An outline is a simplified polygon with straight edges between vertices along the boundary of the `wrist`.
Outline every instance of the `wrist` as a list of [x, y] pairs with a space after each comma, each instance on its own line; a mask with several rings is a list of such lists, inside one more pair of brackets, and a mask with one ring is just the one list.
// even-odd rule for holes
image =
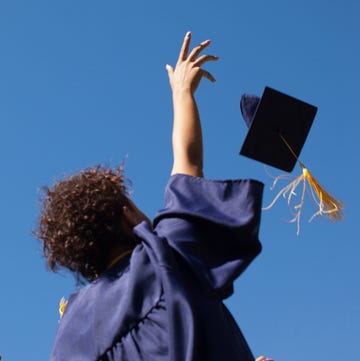
[[172, 97], [174, 105], [178, 103], [184, 103], [191, 102], [191, 103], [195, 102], [194, 96], [191, 90], [186, 88], [181, 88], [183, 89], [178, 89], [172, 92]]

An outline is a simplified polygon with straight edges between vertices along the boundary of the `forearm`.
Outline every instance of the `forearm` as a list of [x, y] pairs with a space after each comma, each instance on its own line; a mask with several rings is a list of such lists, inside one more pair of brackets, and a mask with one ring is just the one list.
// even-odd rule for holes
[[215, 83], [215, 78], [208, 72], [201, 67], [205, 62], [217, 60], [218, 56], [208, 55], [198, 55], [210, 44], [210, 40], [205, 40], [197, 46], [189, 53], [189, 46], [192, 33], [188, 32], [185, 37], [175, 69], [168, 65], [166, 67], [169, 77], [173, 97], [174, 117], [173, 132], [172, 137], [174, 162], [171, 174], [179, 173], [202, 177], [203, 175], [203, 151], [201, 126], [199, 114], [194, 96], [200, 82], [203, 77], [204, 77]]
[[199, 113], [194, 96], [190, 90], [181, 90], [173, 93], [173, 98], [174, 118], [172, 138], [173, 154], [174, 159], [173, 164], [173, 168], [171, 174], [181, 173], [199, 177], [203, 177], [203, 152], [202, 133]]

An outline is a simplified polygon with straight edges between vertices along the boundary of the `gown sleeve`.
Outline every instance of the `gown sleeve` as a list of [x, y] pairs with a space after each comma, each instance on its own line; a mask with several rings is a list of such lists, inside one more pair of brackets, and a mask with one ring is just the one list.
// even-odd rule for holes
[[193, 271], [200, 281], [211, 287], [221, 299], [231, 295], [233, 291], [233, 282], [261, 251], [261, 245], [258, 239], [261, 211], [263, 184], [257, 181], [249, 179], [241, 180], [212, 180], [180, 174], [171, 177], [165, 191], [165, 207], [157, 215], [154, 220], [154, 231], [159, 235], [165, 237], [170, 245]]

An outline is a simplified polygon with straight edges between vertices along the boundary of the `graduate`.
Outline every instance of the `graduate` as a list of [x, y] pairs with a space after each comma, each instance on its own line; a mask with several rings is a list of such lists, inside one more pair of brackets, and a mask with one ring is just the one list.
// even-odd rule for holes
[[[214, 77], [202, 67], [208, 62], [218, 60], [217, 56], [203, 55], [203, 51], [210, 43], [209, 39], [190, 50], [191, 33], [186, 33], [176, 66], [166, 65], [172, 92], [174, 119], [172, 140], [174, 160], [170, 178], [165, 191], [165, 204], [152, 223], [128, 196], [122, 167], [111, 169], [100, 166], [88, 169], [58, 182], [52, 187], [45, 190], [37, 233], [50, 269], [68, 268], [80, 280], [85, 280], [87, 284], [62, 304], [63, 315], [60, 320], [51, 356], [52, 361], [253, 361], [254, 357], [243, 335], [223, 301], [233, 293], [233, 282], [262, 250], [258, 237], [262, 198], [263, 184], [255, 180], [208, 180], [203, 177], [203, 157], [201, 123], [194, 95], [203, 77], [215, 83]], [[256, 361], [272, 360], [261, 355]]]

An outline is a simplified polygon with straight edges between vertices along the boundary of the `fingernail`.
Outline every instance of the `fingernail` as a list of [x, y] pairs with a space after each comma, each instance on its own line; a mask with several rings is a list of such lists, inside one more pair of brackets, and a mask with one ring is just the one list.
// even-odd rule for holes
[[191, 33], [189, 30], [186, 34], [186, 37], [188, 37], [192, 34]]

